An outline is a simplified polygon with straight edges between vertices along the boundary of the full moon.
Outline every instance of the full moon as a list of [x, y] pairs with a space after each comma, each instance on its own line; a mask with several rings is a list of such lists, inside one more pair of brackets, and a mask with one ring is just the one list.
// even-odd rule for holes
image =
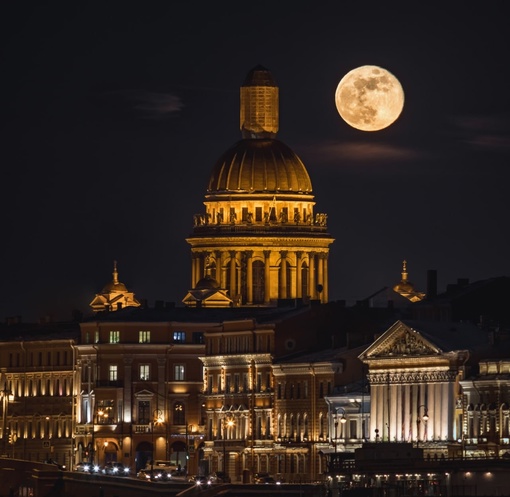
[[336, 89], [335, 98], [336, 107], [343, 120], [351, 126], [362, 131], [377, 131], [389, 127], [399, 116], [404, 106], [404, 93], [401, 84], [393, 74], [381, 67], [370, 65], [365, 65], [352, 70], [341, 79]]

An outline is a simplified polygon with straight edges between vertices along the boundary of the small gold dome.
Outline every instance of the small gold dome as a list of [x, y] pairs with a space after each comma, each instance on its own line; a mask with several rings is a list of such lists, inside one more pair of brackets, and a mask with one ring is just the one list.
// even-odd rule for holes
[[401, 294], [404, 293], [410, 293], [414, 292], [414, 287], [412, 283], [407, 281], [405, 282], [401, 282], [395, 285], [393, 288], [394, 291]]
[[195, 290], [202, 290], [217, 289], [220, 287], [218, 282], [215, 279], [208, 275], [206, 275], [206, 276], [198, 281], [195, 287]]
[[103, 288], [101, 293], [108, 293], [112, 291], [123, 292], [127, 292], [127, 288], [126, 287], [123, 283], [119, 282], [116, 283], [113, 281], [109, 283]]
[[221, 192], [256, 193], [312, 193], [312, 185], [309, 175], [302, 161], [288, 146], [276, 139], [243, 139], [238, 142], [221, 156], [214, 167], [207, 189], [209, 193]]

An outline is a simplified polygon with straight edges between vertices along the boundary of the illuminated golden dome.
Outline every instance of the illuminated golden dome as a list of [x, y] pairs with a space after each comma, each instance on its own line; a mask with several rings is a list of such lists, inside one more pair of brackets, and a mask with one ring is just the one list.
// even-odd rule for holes
[[114, 266], [112, 275], [113, 277], [112, 281], [105, 285], [101, 292], [95, 296], [90, 305], [94, 312], [119, 310], [125, 307], [139, 307], [140, 303], [135, 298], [133, 292], [129, 292], [124, 284], [120, 282], [118, 278], [117, 261], [114, 261]]
[[283, 193], [287, 192], [296, 193], [309, 193], [313, 190], [310, 178], [304, 165], [297, 155], [286, 145], [277, 139], [243, 139], [238, 142], [221, 156], [214, 167], [208, 186], [208, 192], [238, 192]]
[[425, 297], [425, 293], [417, 292], [414, 288], [414, 284], [408, 281], [407, 262], [408, 261], [404, 260], [401, 274], [402, 278], [400, 282], [393, 286], [393, 290], [397, 293], [406, 298], [412, 302], [416, 302], [421, 300]]

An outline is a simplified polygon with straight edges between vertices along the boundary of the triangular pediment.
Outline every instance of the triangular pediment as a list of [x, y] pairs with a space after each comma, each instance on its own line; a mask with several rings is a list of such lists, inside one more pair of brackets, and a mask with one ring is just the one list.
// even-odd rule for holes
[[207, 290], [190, 290], [182, 301], [186, 305], [193, 306], [200, 302], [203, 307], [230, 307], [234, 301], [227, 295], [225, 291], [216, 289], [209, 289]]
[[139, 399], [141, 398], [145, 399], [154, 397], [155, 394], [149, 390], [145, 389], [139, 391], [134, 393], [135, 398]]
[[358, 357], [363, 360], [369, 359], [403, 357], [430, 356], [442, 355], [442, 350], [426, 338], [418, 331], [407, 325], [401, 321], [397, 321], [390, 328], [374, 341], [375, 342]]

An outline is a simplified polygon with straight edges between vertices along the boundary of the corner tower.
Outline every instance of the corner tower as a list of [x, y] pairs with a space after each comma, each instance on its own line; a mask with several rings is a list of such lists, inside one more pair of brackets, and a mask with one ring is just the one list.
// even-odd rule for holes
[[[262, 66], [257, 66], [248, 73], [240, 91], [240, 127], [242, 138], [222, 155], [216, 163], [209, 180], [204, 202], [205, 212], [195, 214], [193, 233], [186, 240], [191, 246], [192, 263], [191, 278], [192, 290], [206, 277], [213, 278], [232, 301], [232, 305], [275, 305], [278, 299], [315, 299], [324, 303], [328, 301], [328, 263], [329, 247], [334, 240], [327, 231], [327, 214], [314, 212], [315, 203], [310, 177], [302, 161], [287, 145], [276, 139], [279, 125], [279, 90], [270, 72]], [[209, 304], [196, 301], [191, 290], [183, 301], [188, 306]]]

